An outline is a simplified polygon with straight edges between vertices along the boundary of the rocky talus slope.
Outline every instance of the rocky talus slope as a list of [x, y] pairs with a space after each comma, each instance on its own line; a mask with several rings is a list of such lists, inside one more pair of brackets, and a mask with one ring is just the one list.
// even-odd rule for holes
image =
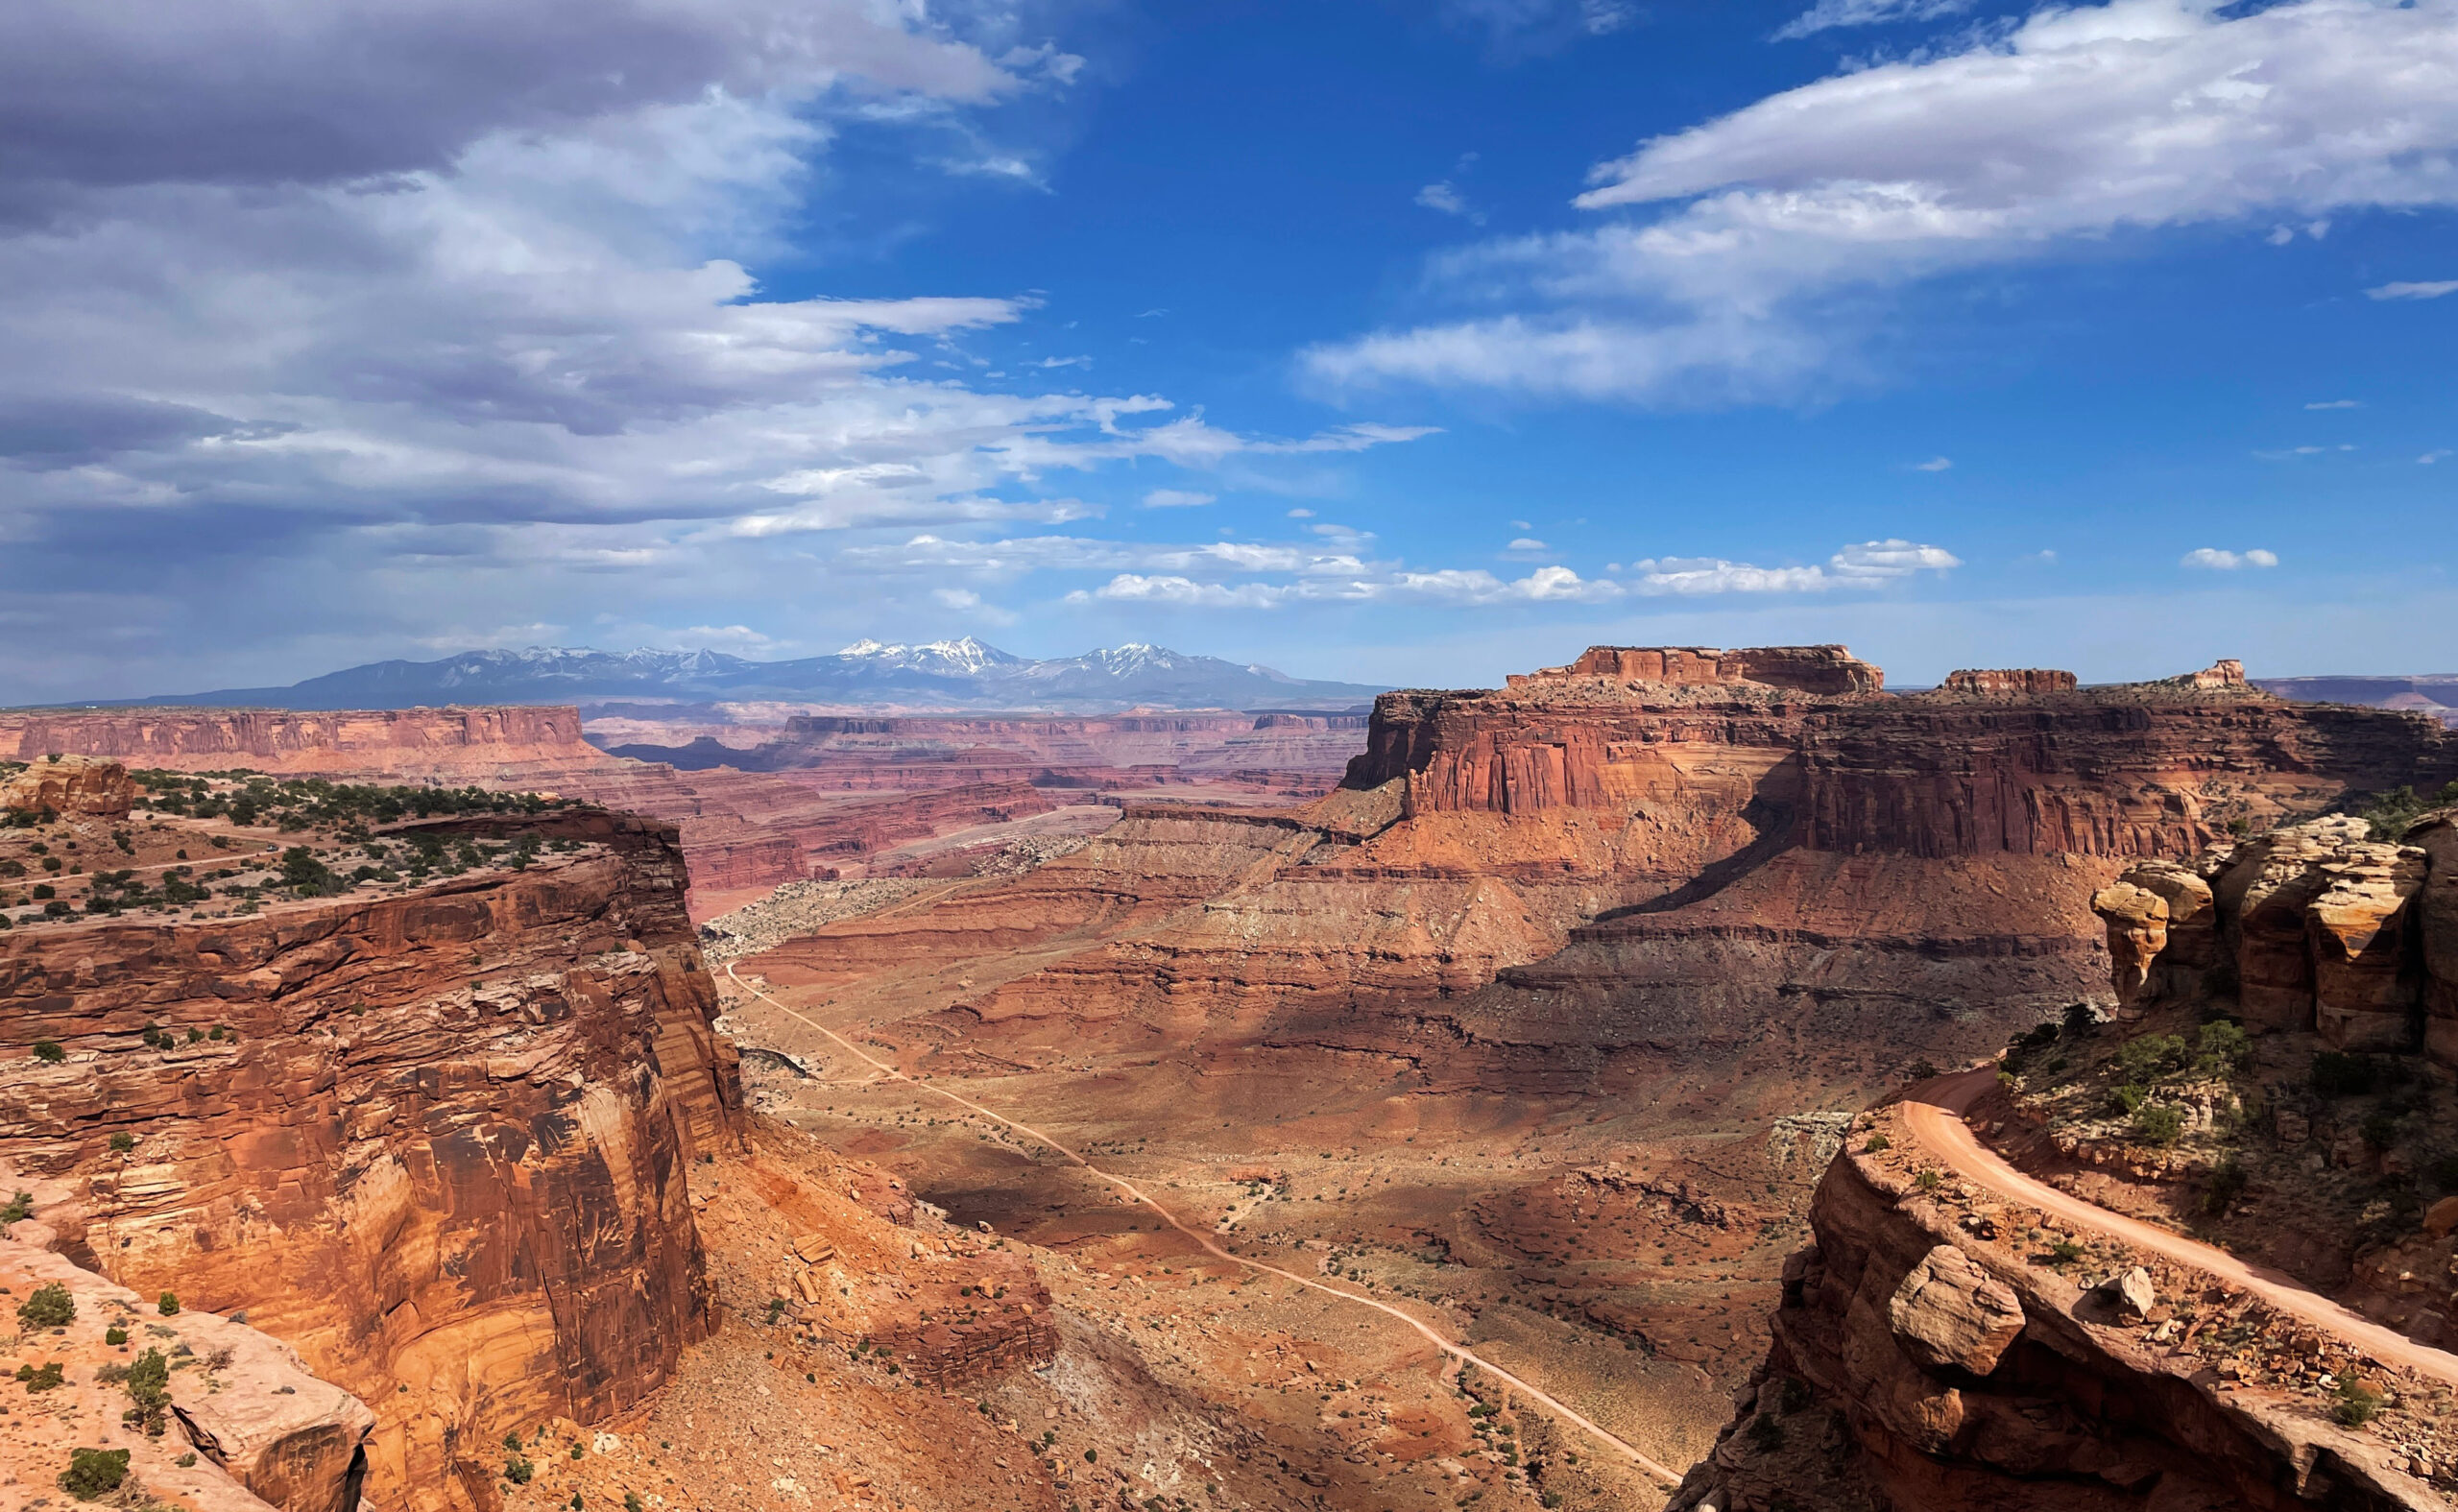
[[[1892, 1105], [1865, 1116], [1818, 1189], [1812, 1210], [1815, 1241], [1787, 1263], [1772, 1346], [1718, 1445], [1668, 1504], [1677, 1512], [2004, 1509], [2008, 1512], [2250, 1508], [2441, 1509], [2458, 1468], [2448, 1386], [2383, 1366], [2212, 1276], [2133, 1251], [1935, 1170]], [[2333, 1414], [2342, 1379], [2374, 1393], [2377, 1410], [2359, 1427]]]
[[495, 1439], [556, 1415], [586, 1423], [635, 1404], [670, 1376], [682, 1348], [711, 1326], [703, 1256], [686, 1187], [687, 1163], [739, 1140], [739, 1093], [733, 1052], [711, 1029], [716, 998], [684, 910], [685, 866], [670, 827], [592, 809], [541, 815], [426, 821], [396, 831], [553, 842], [523, 870], [501, 864], [389, 897], [307, 898], [213, 921], [85, 920], [0, 938], [0, 1159], [47, 1184], [35, 1212], [65, 1258], [148, 1297], [165, 1290], [205, 1310], [235, 1312], [297, 1349], [313, 1372], [374, 1409], [365, 1483], [382, 1506], [492, 1507]]

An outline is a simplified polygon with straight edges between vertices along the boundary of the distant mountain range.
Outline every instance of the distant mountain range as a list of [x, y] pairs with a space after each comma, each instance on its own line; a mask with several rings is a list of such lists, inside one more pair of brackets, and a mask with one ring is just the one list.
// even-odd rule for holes
[[2373, 676], [2355, 675], [2248, 679], [2252, 684], [2284, 697], [2305, 701], [2359, 704], [2425, 713], [2452, 728], [2458, 728], [2458, 674], [2428, 674], [2405, 676]]
[[907, 646], [862, 640], [832, 655], [766, 663], [709, 650], [611, 652], [559, 647], [477, 651], [431, 661], [388, 660], [353, 667], [292, 684], [114, 701], [123, 706], [259, 707], [307, 710], [403, 708], [447, 704], [582, 704], [608, 700], [701, 702], [767, 700], [917, 708], [1112, 712], [1137, 707], [1346, 708], [1370, 703], [1380, 686], [1296, 679], [1267, 667], [1133, 643], [1065, 659], [1034, 660], [1016, 656], [970, 637]]

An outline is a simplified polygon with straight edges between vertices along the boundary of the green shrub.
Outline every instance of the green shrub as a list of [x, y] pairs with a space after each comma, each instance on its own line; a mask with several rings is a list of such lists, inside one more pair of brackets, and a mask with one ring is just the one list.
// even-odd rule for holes
[[2203, 1025], [2197, 1034], [2196, 1046], [2198, 1054], [2194, 1068], [2205, 1076], [2222, 1076], [2241, 1068], [2251, 1060], [2252, 1039], [2238, 1023], [2223, 1019]]
[[109, 1136], [108, 1142], [109, 1150], [115, 1155], [127, 1155], [133, 1151], [136, 1143], [135, 1138], [131, 1134], [123, 1131], [114, 1133]]
[[32, 1051], [37, 1059], [46, 1063], [56, 1064], [65, 1061], [65, 1049], [59, 1042], [44, 1039], [35, 1041]]
[[17, 1309], [17, 1315], [21, 1322], [33, 1328], [63, 1327], [74, 1320], [77, 1311], [75, 1303], [63, 1284], [54, 1283], [36, 1288]]
[[2181, 1136], [2185, 1120], [2184, 1109], [2169, 1104], [2147, 1104], [2134, 1113], [2132, 1121], [2132, 1131], [2135, 1139], [2144, 1143], [2163, 1147], [2173, 1143]]
[[536, 1466], [525, 1457], [515, 1456], [507, 1459], [503, 1472], [504, 1478], [515, 1485], [527, 1485], [534, 1477]]
[[105, 1339], [107, 1345], [116, 1346], [128, 1343], [129, 1335], [125, 1329], [115, 1325], [107, 1329]]
[[2084, 1252], [2080, 1244], [2070, 1239], [2059, 1239], [2050, 1246], [2048, 1253], [2053, 1264], [2061, 1265], [2077, 1262], [2084, 1257]]
[[20, 1364], [13, 1378], [25, 1385], [26, 1391], [31, 1394], [49, 1391], [64, 1384], [64, 1365], [59, 1361], [51, 1361], [38, 1369], [29, 1364]]
[[2061, 1020], [2062, 1036], [2068, 1040], [2088, 1038], [2096, 1034], [2101, 1025], [2098, 1014], [2087, 1002], [2076, 1002], [2065, 1008]]
[[2371, 1058], [2358, 1054], [2325, 1050], [2316, 1054], [2309, 1072], [2309, 1082], [2315, 1092], [2325, 1097], [2341, 1097], [2365, 1093], [2374, 1090], [2377, 1077], [2377, 1069]]
[[2342, 1380], [2337, 1389], [2337, 1399], [2332, 1408], [2332, 1416], [2346, 1427], [2359, 1427], [2374, 1418], [2382, 1404], [2382, 1396], [2353, 1379]]
[[131, 1452], [127, 1450], [76, 1449], [71, 1452], [69, 1468], [57, 1478], [58, 1487], [80, 1500], [92, 1500], [120, 1489], [128, 1475]]
[[2142, 1106], [2147, 1096], [2147, 1091], [2138, 1085], [2123, 1084], [2111, 1089], [2109, 1099], [2110, 1108], [2115, 1112], [2124, 1115], [2133, 1115]]
[[2181, 1037], [2173, 1035], [2146, 1035], [2128, 1042], [2119, 1048], [2116, 1059], [2128, 1082], [2146, 1083], [2184, 1066], [2186, 1056], [2185, 1045]]
[[170, 1404], [168, 1362], [158, 1349], [151, 1348], [128, 1367], [124, 1383], [133, 1404], [123, 1415], [123, 1422], [141, 1427], [149, 1435], [159, 1436], [164, 1430], [166, 1411]]
[[1892, 1140], [1884, 1132], [1871, 1134], [1865, 1145], [1865, 1153], [1878, 1153], [1891, 1148]]
[[4, 1207], [0, 1207], [0, 1227], [27, 1218], [32, 1213], [33, 1202], [31, 1193], [21, 1190], [16, 1192], [12, 1200]]
[[1916, 1176], [1916, 1184], [1921, 1191], [1936, 1191], [1942, 1184], [1942, 1175], [1935, 1169], [1924, 1169]]
[[181, 1310], [180, 1302], [175, 1293], [166, 1290], [160, 1293], [157, 1304], [158, 1314], [168, 1317], [176, 1315]]

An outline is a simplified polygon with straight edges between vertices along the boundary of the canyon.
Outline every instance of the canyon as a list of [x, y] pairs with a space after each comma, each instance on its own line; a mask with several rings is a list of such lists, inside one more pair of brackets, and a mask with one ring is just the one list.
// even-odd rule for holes
[[[2137, 1327], [2082, 1328], [2075, 1277], [1972, 1236], [1984, 1192], [1935, 1194], [1869, 1141], [1907, 1115], [1870, 1102], [2091, 1002], [2132, 1014], [2146, 983], [2181, 980], [2149, 934], [2153, 875], [2374, 795], [2458, 779], [2458, 742], [2427, 718], [2269, 696], [2230, 662], [2156, 683], [2091, 688], [2050, 669], [1977, 669], [1906, 695], [1843, 647], [1610, 647], [1482, 691], [1386, 693], [1362, 730], [1314, 710], [1043, 717], [811, 715], [698, 728], [679, 746], [558, 710], [419, 710], [394, 757], [333, 734], [246, 737], [272, 754], [230, 763], [221, 735], [104, 710], [78, 754], [204, 771], [257, 763], [545, 789], [584, 806], [408, 822], [501, 846], [534, 832], [533, 863], [205, 921], [42, 923], [0, 936], [17, 998], [0, 1090], [0, 1158], [41, 1184], [34, 1213], [63, 1263], [261, 1329], [368, 1412], [365, 1475], [424, 1507], [840, 1504], [1080, 1506], [1659, 1505], [1668, 1490], [1630, 1452], [1694, 1474], [1675, 1504], [1766, 1508], [1811, 1452], [1907, 1505], [2116, 1506], [2162, 1475], [2215, 1505], [2285, 1464], [2364, 1506], [2394, 1471], [2362, 1441], [2284, 1428], [2205, 1383], [2158, 1384]], [[2356, 942], [2369, 898], [2425, 898], [2424, 872], [2357, 866], [2329, 940]], [[2091, 1466], [2052, 1492], [2031, 1467], [2071, 1450]], [[61, 726], [16, 745], [39, 767]]]

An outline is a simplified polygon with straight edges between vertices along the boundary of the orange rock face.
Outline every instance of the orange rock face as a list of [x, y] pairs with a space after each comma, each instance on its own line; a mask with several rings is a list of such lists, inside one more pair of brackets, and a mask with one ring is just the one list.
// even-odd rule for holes
[[0, 749], [12, 749], [16, 759], [36, 762], [51, 754], [115, 758], [133, 766], [183, 771], [205, 771], [242, 767], [278, 774], [394, 773], [484, 780], [541, 776], [560, 770], [604, 766], [606, 758], [582, 739], [579, 714], [569, 707], [457, 708], [317, 712], [264, 709], [131, 708], [123, 710], [0, 714]]
[[0, 807], [14, 812], [74, 814], [107, 818], [123, 818], [132, 810], [135, 789], [122, 762], [80, 757], [36, 761], [0, 787]]
[[2079, 686], [2076, 675], [2066, 670], [2032, 669], [1964, 669], [1950, 672], [1941, 685], [1944, 691], [1987, 697], [2031, 696], [2039, 694], [2072, 692]]
[[[174, 1289], [193, 1307], [234, 1311], [295, 1347], [315, 1372], [375, 1408], [366, 1485], [381, 1504], [428, 1509], [492, 1506], [493, 1445], [504, 1432], [559, 1415], [589, 1423], [641, 1400], [710, 1323], [702, 1258], [685, 1185], [687, 1162], [737, 1139], [739, 1093], [732, 1051], [710, 1028], [716, 999], [684, 912], [685, 869], [671, 828], [596, 810], [428, 824], [421, 828], [504, 837], [527, 831], [574, 844], [527, 870], [476, 873], [398, 896], [274, 903], [258, 916], [173, 924], [94, 921], [0, 940], [0, 1157], [69, 1192], [39, 1212], [67, 1256], [143, 1294]], [[62, 1047], [57, 1063], [31, 1053], [38, 1040]]]

